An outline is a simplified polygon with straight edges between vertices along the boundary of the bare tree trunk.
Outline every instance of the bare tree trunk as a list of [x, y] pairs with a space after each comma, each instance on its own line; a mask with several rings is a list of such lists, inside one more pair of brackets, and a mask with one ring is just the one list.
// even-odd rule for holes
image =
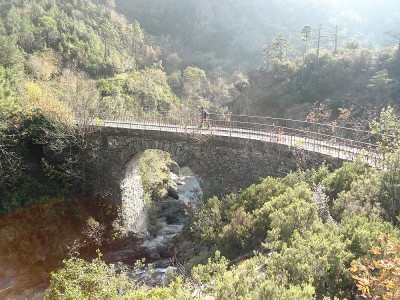
[[317, 52], [316, 56], [317, 63], [316, 68], [318, 72], [319, 66], [319, 56], [320, 50], [321, 34], [321, 30], [322, 26], [320, 23], [318, 33], [317, 48]]

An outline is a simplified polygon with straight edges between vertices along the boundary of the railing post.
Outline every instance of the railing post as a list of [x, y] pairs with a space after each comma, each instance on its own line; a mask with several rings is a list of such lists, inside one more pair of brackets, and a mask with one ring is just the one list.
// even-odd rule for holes
[[231, 113], [230, 118], [229, 123], [230, 121], [229, 126], [229, 133], [231, 138], [232, 134], [232, 115]]

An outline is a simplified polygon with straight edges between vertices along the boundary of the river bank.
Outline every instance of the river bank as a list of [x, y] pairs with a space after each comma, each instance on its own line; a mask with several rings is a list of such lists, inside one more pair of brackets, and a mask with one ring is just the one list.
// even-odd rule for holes
[[[128, 270], [132, 270], [137, 259], [145, 258], [151, 264], [151, 268], [145, 268], [138, 273], [131, 273], [131, 278], [141, 284], [151, 286], [167, 283], [167, 273], [176, 271], [175, 260], [179, 237], [197, 201], [201, 196], [201, 191], [196, 177], [187, 170], [183, 169], [182, 175], [171, 173], [173, 183], [171, 193], [174, 197], [167, 197], [160, 202], [160, 210], [157, 215], [155, 228], [150, 228], [151, 234], [145, 239], [129, 236], [110, 242], [106, 236], [100, 245], [88, 240], [88, 221], [89, 216], [96, 220], [95, 224], [111, 224], [117, 213], [115, 207], [109, 208], [107, 201], [98, 199], [78, 198], [71, 202], [62, 199], [48, 203], [39, 204], [25, 208], [0, 218], [0, 294], [0, 299], [42, 299], [45, 291], [49, 284], [50, 273], [62, 267], [63, 260], [67, 258], [76, 245], [80, 243], [82, 247], [77, 247], [81, 257], [90, 260], [96, 256], [95, 250], [99, 248], [103, 254], [103, 259], [108, 263], [123, 262]], [[105, 226], [104, 231], [110, 229]]]

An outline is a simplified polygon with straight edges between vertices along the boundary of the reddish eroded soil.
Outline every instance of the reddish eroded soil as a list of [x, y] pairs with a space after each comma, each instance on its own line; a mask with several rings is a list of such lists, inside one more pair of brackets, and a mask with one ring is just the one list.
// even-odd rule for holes
[[0, 217], [0, 299], [42, 299], [44, 290], [48, 287], [50, 279], [50, 273], [60, 268], [64, 259], [68, 257], [71, 247], [74, 243], [85, 244], [85, 248], [78, 249], [81, 253], [85, 253], [88, 258], [90, 253], [94, 253], [93, 246], [83, 232], [86, 227], [86, 220], [91, 216], [101, 223], [108, 222], [115, 217], [115, 207], [98, 199], [79, 198], [73, 201], [57, 200], [30, 206]]

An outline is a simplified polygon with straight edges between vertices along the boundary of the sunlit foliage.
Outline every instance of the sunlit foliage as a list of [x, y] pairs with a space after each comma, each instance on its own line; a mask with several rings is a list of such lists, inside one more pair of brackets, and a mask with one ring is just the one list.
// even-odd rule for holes
[[390, 238], [381, 239], [381, 243], [371, 248], [369, 257], [366, 258], [357, 263], [352, 265], [350, 269], [352, 276], [356, 281], [356, 285], [360, 296], [360, 298], [389, 300], [390, 299], [398, 299], [400, 296], [400, 244], [396, 239]]

